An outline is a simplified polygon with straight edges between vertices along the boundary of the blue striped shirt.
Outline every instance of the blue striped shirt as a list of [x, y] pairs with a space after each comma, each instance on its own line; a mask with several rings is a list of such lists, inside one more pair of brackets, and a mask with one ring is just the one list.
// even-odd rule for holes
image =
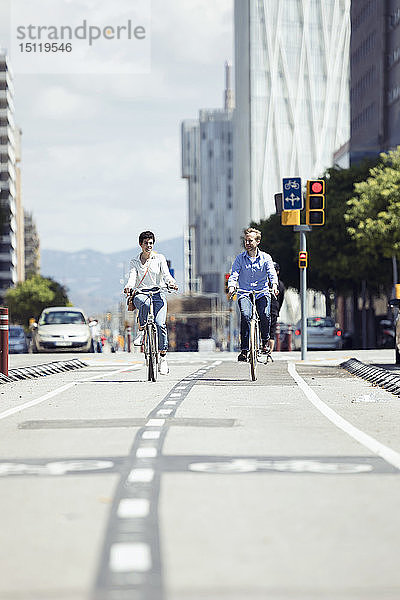
[[[232, 266], [231, 273], [228, 282], [228, 287], [238, 287], [246, 290], [259, 292], [256, 296], [257, 299], [265, 295], [270, 295], [269, 285], [278, 284], [278, 278], [273, 263], [272, 257], [267, 253], [258, 250], [257, 256], [252, 260], [246, 251], [242, 252], [236, 258]], [[238, 297], [245, 295], [238, 291]]]

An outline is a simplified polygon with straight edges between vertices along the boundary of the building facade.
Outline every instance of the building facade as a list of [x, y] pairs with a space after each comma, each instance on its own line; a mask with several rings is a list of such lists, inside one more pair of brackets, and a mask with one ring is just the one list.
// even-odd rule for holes
[[40, 240], [35, 222], [32, 213], [24, 210], [24, 265], [25, 275], [27, 279], [35, 275], [40, 274]]
[[349, 56], [350, 34], [350, 0], [235, 0], [234, 12], [235, 26], [235, 90], [236, 106], [234, 120], [235, 147], [234, 152], [235, 202], [239, 209], [236, 234], [237, 243], [242, 229], [251, 222], [266, 218], [275, 211], [274, 194], [281, 191], [283, 177], [300, 176], [304, 180], [322, 175], [325, 169], [333, 164], [333, 154], [349, 139]]
[[235, 215], [233, 195], [233, 125], [232, 121], [233, 105], [232, 91], [230, 87], [231, 65], [226, 65], [225, 105], [223, 109], [199, 110], [199, 120], [187, 120], [182, 123], [182, 176], [188, 180], [188, 231], [186, 243], [186, 291], [200, 291], [204, 293], [222, 294], [224, 289], [224, 272], [230, 269], [235, 254], [234, 233], [234, 223]]
[[400, 0], [358, 0], [352, 3], [351, 12], [352, 33], [351, 38], [351, 118], [350, 157], [352, 163], [356, 163], [363, 158], [377, 156], [380, 152], [395, 148], [400, 142]]
[[5, 52], [0, 52], [0, 182], [1, 186], [0, 195], [0, 302], [2, 304], [6, 290], [16, 284], [18, 279], [17, 264], [18, 229], [17, 223], [16, 154], [13, 93], [14, 95], [11, 69]]

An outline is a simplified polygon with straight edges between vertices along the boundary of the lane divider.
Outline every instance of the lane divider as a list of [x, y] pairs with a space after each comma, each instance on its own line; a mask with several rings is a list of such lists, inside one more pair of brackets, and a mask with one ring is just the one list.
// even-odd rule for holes
[[28, 379], [32, 379], [56, 373], [59, 373], [82, 368], [89, 366], [88, 364], [78, 358], [69, 360], [58, 361], [25, 367], [12, 369], [9, 369], [8, 376], [3, 375], [0, 379], [0, 384], [15, 382]]
[[[216, 361], [206, 367], [202, 366], [198, 370], [177, 383], [149, 414], [144, 427], [137, 432], [116, 492], [112, 506], [95, 588], [92, 599], [113, 600], [118, 597], [127, 598], [160, 600], [164, 598], [158, 523], [158, 504], [162, 469], [160, 460], [165, 439], [177, 411], [195, 384], [212, 368], [222, 362]], [[159, 418], [165, 416], [169, 418]]]
[[387, 462], [396, 468], [400, 470], [400, 453], [384, 445], [374, 438], [351, 424], [332, 409], [324, 402], [318, 396], [298, 373], [294, 364], [289, 362], [288, 367], [289, 373], [312, 404], [327, 418], [337, 427], [375, 454], [381, 457]]

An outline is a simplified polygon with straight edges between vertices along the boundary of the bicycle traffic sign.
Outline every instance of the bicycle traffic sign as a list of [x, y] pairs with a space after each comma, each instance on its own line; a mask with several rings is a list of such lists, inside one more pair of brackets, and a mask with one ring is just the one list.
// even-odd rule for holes
[[304, 206], [301, 185], [301, 177], [293, 177], [291, 178], [283, 178], [283, 210], [302, 210]]

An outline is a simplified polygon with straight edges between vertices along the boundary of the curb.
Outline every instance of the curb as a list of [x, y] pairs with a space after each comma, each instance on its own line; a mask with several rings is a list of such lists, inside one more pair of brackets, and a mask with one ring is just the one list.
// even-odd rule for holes
[[3, 384], [29, 379], [34, 379], [40, 377], [87, 367], [89, 365], [79, 359], [71, 359], [69, 360], [52, 362], [40, 365], [18, 368], [9, 370], [8, 377], [0, 373], [0, 385]]
[[366, 364], [354, 358], [352, 358], [339, 365], [340, 367], [357, 376], [372, 383], [377, 386], [382, 388], [390, 392], [395, 395], [400, 396], [400, 375], [394, 374], [382, 368]]

